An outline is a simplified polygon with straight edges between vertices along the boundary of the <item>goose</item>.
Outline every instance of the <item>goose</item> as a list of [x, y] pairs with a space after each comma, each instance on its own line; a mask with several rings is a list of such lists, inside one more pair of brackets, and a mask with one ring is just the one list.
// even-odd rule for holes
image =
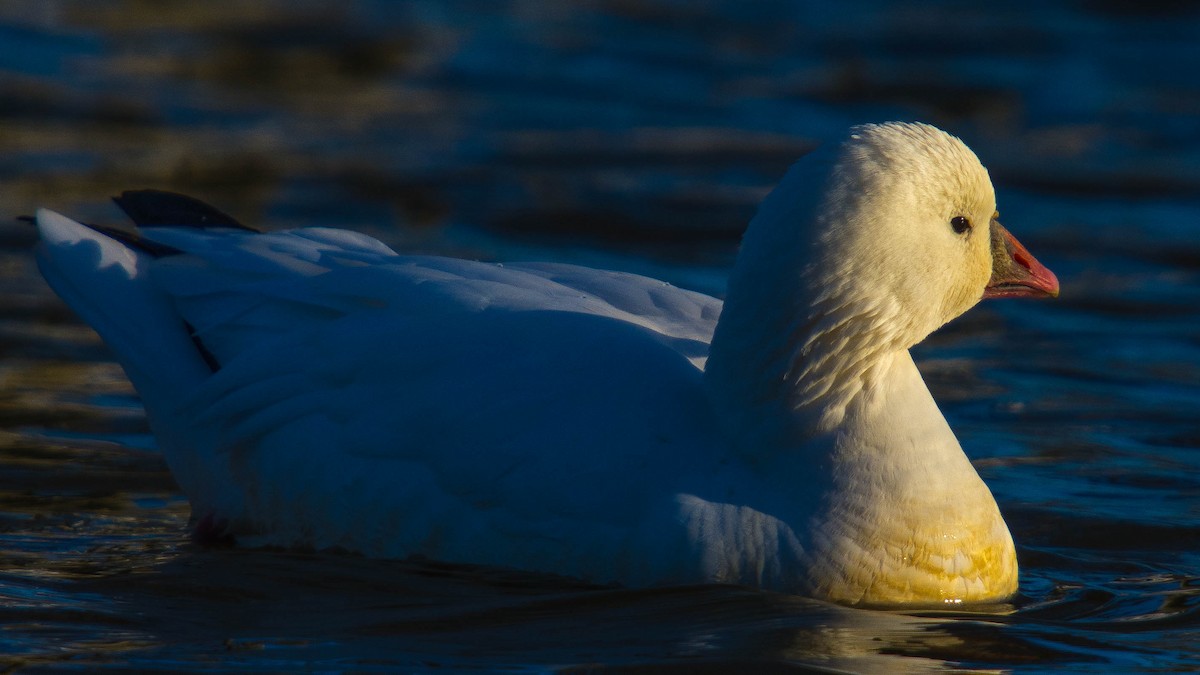
[[1012, 538], [991, 493], [967, 459], [907, 350], [985, 297], [1057, 297], [1059, 282], [999, 222], [993, 185], [976, 155], [961, 140], [928, 124], [892, 122], [862, 125], [798, 161], [766, 198], [744, 234], [724, 301], [646, 277], [555, 263], [497, 264], [441, 257], [401, 255], [366, 235], [328, 227], [261, 232], [198, 200], [164, 191], [129, 191], [114, 199], [140, 230], [81, 224], [47, 209], [37, 211], [39, 268], [49, 284], [107, 343], [139, 393], [166, 463], [191, 504], [194, 535], [205, 541], [235, 539], [239, 545], [348, 550], [370, 556], [504, 567], [629, 586], [710, 583], [739, 584], [857, 606], [911, 606], [1004, 601], [1018, 589], [1018, 567]]

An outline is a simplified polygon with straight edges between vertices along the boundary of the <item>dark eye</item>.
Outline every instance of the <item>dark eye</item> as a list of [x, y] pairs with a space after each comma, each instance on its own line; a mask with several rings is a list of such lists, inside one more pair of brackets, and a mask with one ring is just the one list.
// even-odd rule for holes
[[950, 223], [956, 234], [963, 234], [971, 229], [972, 225], [969, 219], [963, 216], [957, 216], [951, 219]]

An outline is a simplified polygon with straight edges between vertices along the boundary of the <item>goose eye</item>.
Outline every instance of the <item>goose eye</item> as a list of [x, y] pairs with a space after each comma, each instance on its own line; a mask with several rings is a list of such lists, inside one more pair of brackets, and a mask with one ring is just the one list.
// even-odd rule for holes
[[963, 234], [971, 229], [972, 225], [969, 219], [963, 216], [957, 216], [951, 219], [950, 223], [956, 234]]

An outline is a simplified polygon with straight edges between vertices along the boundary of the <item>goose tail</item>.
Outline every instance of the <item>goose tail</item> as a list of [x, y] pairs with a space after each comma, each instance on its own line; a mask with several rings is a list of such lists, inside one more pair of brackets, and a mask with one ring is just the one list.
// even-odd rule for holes
[[147, 401], [167, 401], [178, 397], [178, 393], [211, 374], [212, 369], [190, 334], [186, 323], [175, 310], [170, 299], [151, 282], [149, 267], [158, 253], [137, 247], [137, 240], [130, 236], [119, 239], [110, 232], [84, 225], [50, 210], [40, 209], [35, 217], [40, 239], [37, 254], [39, 269], [54, 291], [85, 321], [97, 332], [111, 349], [134, 385]]
[[199, 342], [190, 334], [190, 327], [176, 311], [170, 298], [155, 285], [149, 270], [155, 258], [168, 253], [158, 245], [122, 231], [84, 225], [52, 211], [40, 209], [34, 220], [41, 236], [36, 255], [40, 271], [54, 291], [103, 338], [141, 396], [151, 428], [172, 474], [192, 501], [194, 515], [198, 507], [203, 514], [217, 510], [214, 499], [223, 493], [217, 488], [227, 479], [212, 454], [197, 450], [204, 445], [181, 410], [188, 394], [214, 370]]

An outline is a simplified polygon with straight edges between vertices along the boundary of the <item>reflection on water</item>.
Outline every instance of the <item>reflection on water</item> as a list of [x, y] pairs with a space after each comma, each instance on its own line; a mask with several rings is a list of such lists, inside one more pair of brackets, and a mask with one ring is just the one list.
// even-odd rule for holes
[[0, 220], [0, 665], [67, 669], [430, 670], [760, 672], [817, 669], [863, 672], [1166, 670], [1200, 668], [1200, 239], [1200, 91], [1194, 80], [1200, 14], [1181, 3], [841, 3], [595, 0], [589, 3], [433, 1], [151, 3], [138, 0], [0, 1], [0, 209], [13, 216], [46, 205], [98, 222], [117, 217], [102, 197], [136, 186], [192, 192], [251, 222], [283, 226], [334, 224], [364, 230], [404, 249], [491, 259], [550, 258], [646, 273], [719, 294], [741, 229], [768, 188], [814, 141], [858, 121], [891, 118], [931, 120], [964, 136], [992, 169], [1005, 222], [1063, 279], [1064, 297], [1052, 303], [992, 303], [941, 331], [917, 351], [925, 377], [1004, 511], [1019, 547], [1022, 595], [1013, 605], [958, 611], [874, 612], [726, 586], [627, 591], [507, 572], [321, 553], [200, 549], [187, 540], [188, 510], [153, 447], [138, 400], [102, 345], [44, 287], [31, 260], [29, 228]]
[[127, 538], [119, 543], [100, 540], [86, 553], [107, 571], [81, 570], [32, 578], [7, 574], [5, 623], [23, 638], [22, 652], [44, 652], [38, 659], [70, 659], [76, 664], [202, 661], [217, 652], [226, 666], [289, 670], [306, 663], [323, 667], [504, 667], [585, 664], [596, 660], [633, 671], [639, 664], [694, 673], [696, 668], [750, 670], [785, 662], [854, 671], [923, 672], [945, 661], [985, 668], [1061, 662], [1120, 662], [1125, 656], [1105, 640], [1103, 626], [1090, 628], [1094, 636], [1060, 630], [1061, 618], [1040, 617], [1013, 628], [1003, 606], [990, 613], [922, 616], [847, 609], [813, 601], [731, 587], [693, 587], [635, 591], [586, 587], [543, 577], [440, 565], [371, 561], [349, 556], [248, 551], [201, 551], [159, 530], [158, 545]]

